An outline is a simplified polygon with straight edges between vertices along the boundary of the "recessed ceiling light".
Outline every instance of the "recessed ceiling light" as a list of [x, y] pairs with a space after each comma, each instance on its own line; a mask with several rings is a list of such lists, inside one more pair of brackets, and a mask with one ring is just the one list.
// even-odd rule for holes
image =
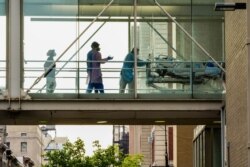
[[38, 122], [40, 123], [38, 124], [43, 125], [45, 125], [49, 122], [45, 120], [42, 120]]
[[155, 123], [165, 123], [167, 121], [161, 120], [156, 120]]
[[106, 124], [108, 122], [106, 121], [97, 121], [98, 124]]

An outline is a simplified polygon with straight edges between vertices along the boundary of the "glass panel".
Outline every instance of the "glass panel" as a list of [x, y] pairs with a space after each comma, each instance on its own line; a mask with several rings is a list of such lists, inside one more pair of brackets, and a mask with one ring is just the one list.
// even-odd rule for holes
[[211, 0], [205, 2], [201, 0], [193, 0], [192, 31], [192, 35], [199, 44], [209, 53], [212, 58], [208, 57], [193, 41], [192, 46], [192, 57], [193, 67], [192, 71], [193, 85], [193, 98], [213, 98], [220, 97], [224, 89], [223, 84], [223, 71], [219, 68], [217, 64], [213, 62], [213, 59], [217, 61], [222, 67], [226, 66], [224, 64], [225, 59], [224, 54], [224, 16], [222, 12], [215, 12], [214, 9], [215, 0]]
[[[103, 27], [94, 35], [80, 52], [81, 68], [80, 79], [80, 87], [81, 93], [85, 93], [88, 85], [87, 81], [87, 62], [86, 64], [87, 58], [87, 54], [92, 51], [91, 44], [94, 42], [98, 42], [100, 45], [100, 51], [102, 59], [106, 59], [108, 56], [113, 57], [113, 59], [100, 65], [102, 73], [102, 79], [105, 93], [119, 93], [119, 85], [120, 73], [124, 57], [127, 53], [128, 47], [128, 22], [112, 22], [112, 20], [117, 18], [112, 18], [107, 22], [98, 22], [94, 24], [92, 29], [90, 29], [86, 35], [90, 36], [101, 26]], [[79, 27], [84, 27], [84, 25], [88, 25], [88, 22], [81, 22]], [[89, 37], [81, 40], [81, 46]], [[91, 68], [95, 71], [95, 66]]]
[[[165, 98], [185, 97], [190, 98], [216, 98], [222, 94], [223, 88], [223, 71], [212, 61], [214, 59], [219, 62], [222, 67], [224, 65], [223, 34], [223, 17], [222, 13], [215, 13], [213, 9], [214, 2], [193, 2], [193, 3], [185, 1], [181, 6], [179, 5], [164, 6], [163, 4], [158, 5], [161, 14], [152, 13], [147, 17], [137, 17], [139, 18], [143, 18], [144, 22], [139, 22], [139, 45], [141, 50], [140, 52], [145, 58], [150, 60], [150, 62], [143, 74], [138, 74], [138, 80], [137, 84], [138, 88], [138, 93], [163, 94]], [[166, 16], [170, 14], [175, 21]], [[139, 11], [146, 10], [142, 6]], [[212, 60], [209, 56], [214, 54], [213, 58]], [[201, 44], [204, 48], [197, 47]], [[204, 54], [204, 49], [209, 55]], [[147, 19], [150, 21], [145, 21]]]
[[[123, 61], [125, 57], [128, 52], [129, 30], [128, 26], [129, 24], [128, 20], [128, 16], [132, 15], [132, 4], [127, 1], [114, 2], [111, 6], [107, 7], [109, 1], [106, 1], [102, 3], [97, 3], [91, 7], [92, 11], [90, 12], [89, 6], [85, 6], [86, 2], [81, 0], [80, 0], [81, 8], [79, 15], [80, 23], [79, 23], [81, 31], [86, 29], [87, 26], [91, 24], [95, 17], [106, 7], [105, 11], [100, 17], [98, 21], [94, 22], [92, 26], [88, 29], [84, 35], [86, 37], [80, 39], [80, 46], [84, 46], [80, 52], [80, 70], [81, 68], [80, 77], [80, 93], [86, 93], [88, 86], [95, 86], [99, 82], [95, 78], [97, 71], [99, 67], [97, 63], [95, 63], [96, 55], [92, 61], [86, 58], [88, 54], [93, 54], [91, 46], [93, 42], [97, 42], [99, 44], [100, 52], [101, 56], [104, 61], [100, 66], [102, 73], [102, 81], [104, 89], [105, 94], [110, 93], [115, 94], [119, 93], [119, 85], [121, 69], [123, 65]], [[94, 87], [89, 87], [88, 92], [89, 93], [97, 91]], [[88, 67], [89, 71], [88, 70], [89, 75], [87, 74], [87, 60], [89, 61], [88, 63], [92, 67]], [[113, 57], [112, 60], [107, 61], [107, 56]], [[126, 6], [118, 6], [122, 4]]]
[[37, 92], [45, 93], [77, 92], [76, 77], [76, 69], [77, 65], [75, 56], [65, 68], [64, 65], [68, 60], [77, 50], [77, 44], [74, 43], [67, 51], [68, 46], [78, 37], [78, 30], [77, 19], [78, 9], [77, 0], [69, 1], [55, 1], [51, 0], [45, 1], [37, 1], [23, 0], [24, 22], [24, 41], [23, 45], [24, 49], [24, 88], [27, 89], [33, 84], [37, 77], [41, 76], [56, 59], [59, 59], [54, 68], [46, 77], [42, 78], [40, 82], [34, 86], [31, 92], [39, 93]]
[[[90, 95], [90, 92], [105, 92], [105, 94], [116, 94], [118, 98], [126, 97], [133, 98], [135, 88], [139, 98], [167, 98], [171, 99], [178, 98], [216, 98], [223, 93], [223, 73], [218, 67], [190, 37], [191, 36], [217, 61], [223, 66], [224, 64], [223, 13], [213, 11], [214, 1], [205, 2], [201, 0], [189, 1], [138, 0], [135, 13], [133, 0], [125, 1], [126, 0], [115, 1], [109, 6], [111, 1], [107, 0], [93, 1], [81, 0], [67, 1], [37, 0], [39, 1], [24, 0], [24, 79], [24, 88], [28, 89], [40, 75], [42, 79], [32, 88], [31, 93], [35, 93], [64, 94], [68, 93], [77, 98], [90, 98], [97, 95]], [[96, 41], [101, 49], [98, 55], [93, 57], [96, 61], [87, 59], [88, 54], [92, 50], [91, 45]], [[134, 57], [130, 53], [136, 45], [139, 49], [136, 70], [134, 70]], [[46, 70], [53, 69], [46, 78], [41, 76]], [[54, 69], [53, 67], [55, 59], [59, 59]], [[53, 56], [47, 56], [50, 49]], [[120, 78], [126, 78], [126, 81], [120, 82]], [[137, 14], [135, 27], [134, 14]], [[108, 56], [114, 57], [107, 62]], [[168, 13], [172, 16], [173, 20], [168, 17]], [[48, 57], [50, 60], [45, 64]], [[99, 58], [103, 59], [101, 64]], [[131, 58], [126, 58], [127, 54]], [[91, 68], [86, 65], [91, 64]], [[88, 75], [87, 71], [92, 73]], [[120, 77], [121, 71], [123, 77]]]
[[0, 33], [1, 38], [0, 39], [0, 94], [2, 94], [6, 87], [6, 32], [7, 34], [6, 27], [6, 12], [5, 8], [6, 2], [5, 0], [0, 0]]
[[[138, 6], [140, 12], [138, 13], [139, 27], [139, 38], [140, 54], [143, 59], [148, 61], [146, 68], [138, 67], [138, 80], [137, 85], [139, 94], [147, 94], [164, 95], [164, 98], [168, 98], [185, 97], [190, 94], [190, 86], [182, 83], [190, 83], [188, 77], [184, 76], [176, 69], [173, 68], [176, 66], [182, 68], [188, 64], [184, 61], [189, 61], [191, 56], [191, 46], [188, 38], [176, 25], [172, 20], [168, 18], [164, 11], [166, 11], [182, 26], [189, 32], [191, 32], [191, 1], [179, 1], [179, 3], [168, 3], [161, 1], [157, 4], [151, 1], [151, 4]], [[173, 61], [179, 61], [177, 63]]]

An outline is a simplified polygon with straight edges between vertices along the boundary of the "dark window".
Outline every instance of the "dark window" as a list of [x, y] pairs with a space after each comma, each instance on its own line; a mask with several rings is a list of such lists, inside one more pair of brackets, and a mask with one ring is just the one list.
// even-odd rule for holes
[[26, 137], [27, 135], [27, 133], [21, 133], [21, 137]]
[[21, 142], [21, 152], [27, 152], [27, 142]]

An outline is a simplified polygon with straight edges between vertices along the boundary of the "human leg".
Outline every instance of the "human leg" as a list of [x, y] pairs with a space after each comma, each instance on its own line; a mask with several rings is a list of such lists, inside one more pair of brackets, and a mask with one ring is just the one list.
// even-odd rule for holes
[[46, 92], [49, 93], [53, 93], [55, 89], [56, 85], [56, 81], [55, 78], [47, 77], [46, 86]]
[[121, 75], [120, 78], [119, 86], [120, 84], [119, 91], [120, 95], [121, 93], [125, 93], [125, 89], [127, 84], [123, 79]]
[[96, 89], [98, 93], [99, 90], [100, 93], [104, 93], [104, 87], [103, 83], [95, 83], [95, 91]]
[[134, 88], [135, 90], [134, 84], [134, 80], [133, 80], [129, 83], [128, 84], [128, 92], [130, 93], [134, 93]]
[[87, 93], [91, 93], [94, 87], [94, 84], [89, 82], [86, 92]]

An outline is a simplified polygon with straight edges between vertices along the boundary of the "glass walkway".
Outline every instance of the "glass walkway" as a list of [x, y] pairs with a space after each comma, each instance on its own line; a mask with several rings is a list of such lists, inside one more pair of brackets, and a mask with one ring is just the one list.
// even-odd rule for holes
[[[0, 47], [0, 101], [1, 105], [0, 110], [7, 111], [14, 111], [27, 110], [20, 117], [30, 117], [33, 113], [28, 111], [36, 110], [36, 121], [42, 121], [58, 123], [67, 122], [64, 118], [73, 116], [71, 121], [81, 122], [81, 118], [77, 121], [77, 112], [84, 111], [92, 111], [90, 118], [83, 116], [85, 121], [92, 118], [96, 121], [98, 117], [98, 110], [104, 110], [107, 115], [99, 118], [113, 117], [117, 121], [128, 120], [132, 124], [136, 121], [147, 124], [159, 118], [179, 117], [185, 119], [183, 123], [191, 124], [195, 117], [200, 118], [204, 117], [203, 121], [211, 121], [218, 120], [226, 90], [224, 85], [225, 79], [224, 24], [224, 14], [213, 10], [215, 1], [195, 0], [197, 1], [171, 0], [167, 1], [161, 0], [76, 0], [69, 1], [65, 0], [54, 1], [50, 0], [17, 0], [0, 0], [0, 22], [0, 32], [1, 36]], [[90, 91], [88, 87], [98, 73], [98, 82], [102, 80], [104, 88], [97, 87]], [[98, 42], [100, 50], [97, 59], [95, 54], [89, 59], [87, 55], [93, 48], [93, 42]], [[173, 114], [174, 111], [189, 111], [194, 114], [192, 118], [186, 113]], [[150, 111], [160, 112], [153, 118], [149, 117]], [[124, 82], [124, 77], [133, 77], [128, 81]], [[17, 121], [19, 117], [15, 115], [16, 120], [12, 118], [8, 121]], [[204, 111], [203, 116], [196, 111]], [[57, 115], [56, 111], [65, 111]], [[118, 113], [109, 115], [109, 111]], [[3, 112], [3, 116], [12, 116]], [[142, 110], [147, 112], [138, 114]], [[20, 124], [25, 123], [20, 119]], [[176, 107], [181, 104], [181, 108]], [[75, 112], [67, 112], [71, 110]]]

